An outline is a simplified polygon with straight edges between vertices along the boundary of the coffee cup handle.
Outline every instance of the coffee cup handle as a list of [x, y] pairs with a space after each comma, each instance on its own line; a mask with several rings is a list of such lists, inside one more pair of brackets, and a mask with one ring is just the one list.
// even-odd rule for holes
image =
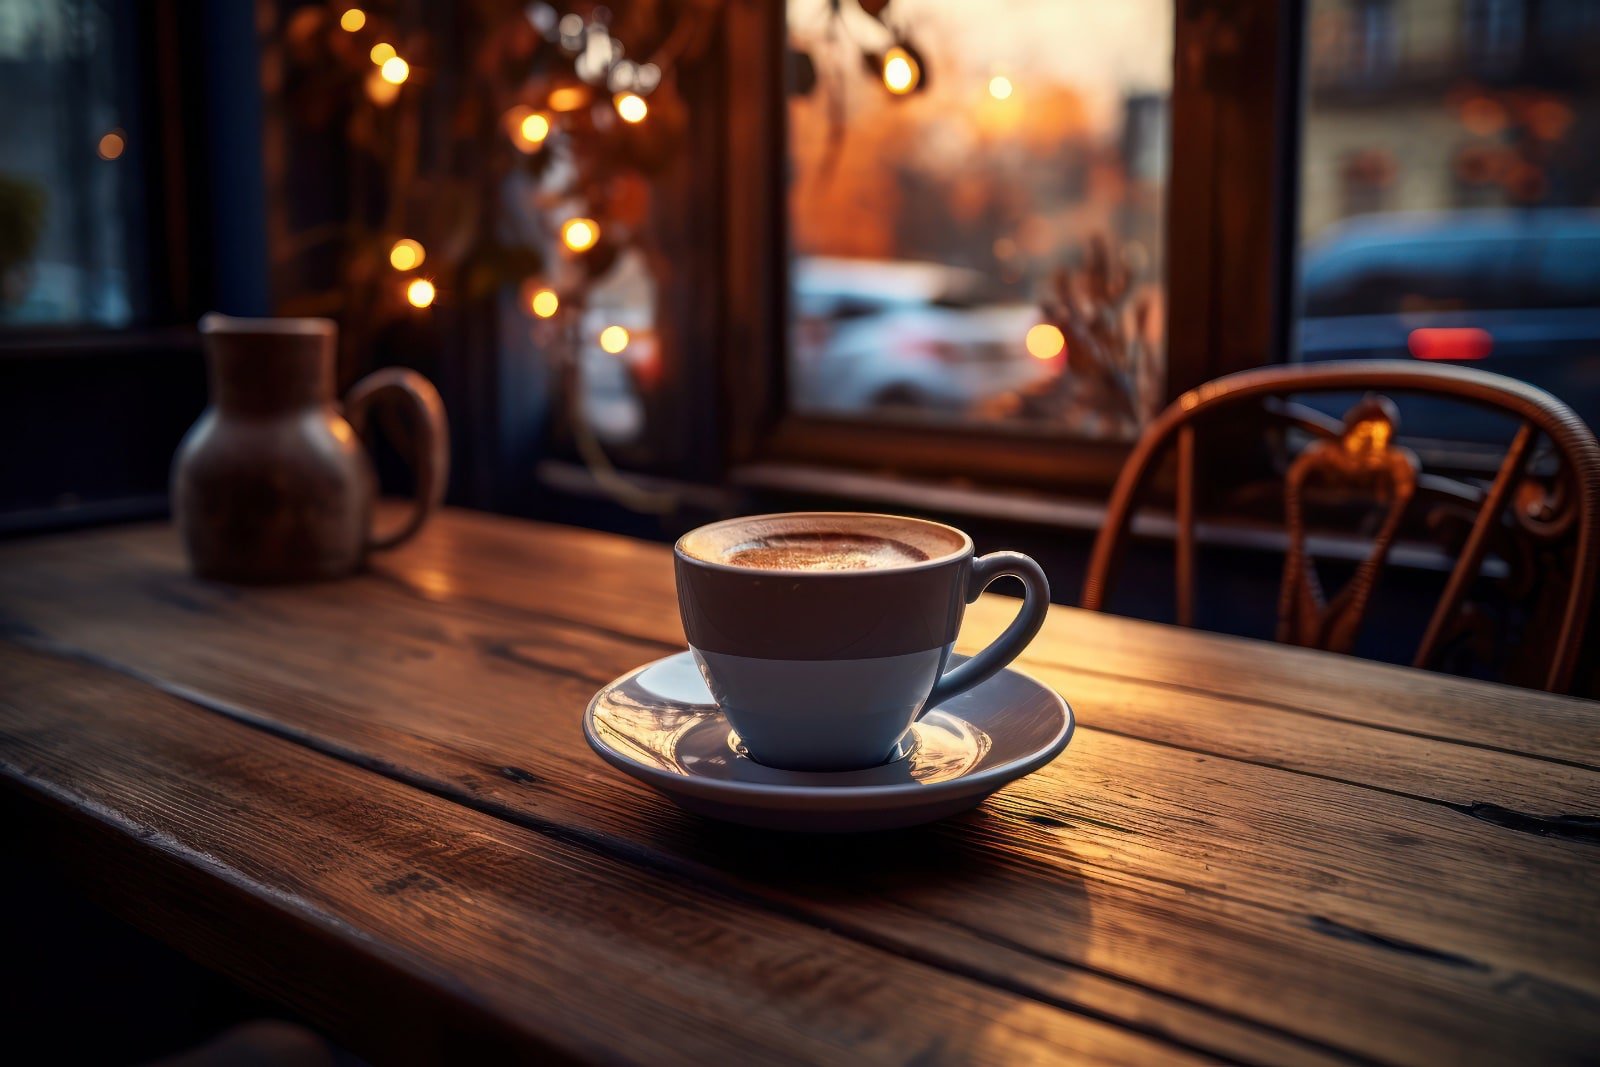
[[970, 659], [945, 673], [937, 680], [921, 714], [988, 679], [1009, 664], [1026, 647], [1042, 626], [1050, 603], [1049, 583], [1040, 565], [1027, 555], [1011, 551], [1000, 551], [974, 559], [966, 595], [966, 603], [972, 603], [995, 580], [1006, 575], [1021, 579], [1025, 590], [1022, 606], [1017, 616], [996, 640]]
[[379, 370], [357, 381], [345, 399], [345, 416], [359, 435], [365, 433], [369, 407], [374, 398], [385, 391], [399, 394], [415, 415], [417, 435], [411, 442], [410, 459], [416, 478], [416, 496], [410, 515], [398, 529], [383, 535], [369, 534], [368, 549], [385, 549], [395, 547], [417, 533], [425, 521], [443, 502], [449, 470], [449, 441], [445, 411], [439, 393], [425, 377], [410, 369], [390, 367]]

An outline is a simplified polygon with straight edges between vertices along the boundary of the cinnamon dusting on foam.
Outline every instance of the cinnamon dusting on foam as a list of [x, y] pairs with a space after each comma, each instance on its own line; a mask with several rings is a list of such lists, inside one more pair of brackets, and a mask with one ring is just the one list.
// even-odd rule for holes
[[886, 537], [845, 531], [818, 530], [768, 534], [731, 547], [719, 555], [717, 561], [730, 565], [755, 569], [790, 570], [861, 570], [897, 566], [925, 561], [933, 557], [919, 547]]

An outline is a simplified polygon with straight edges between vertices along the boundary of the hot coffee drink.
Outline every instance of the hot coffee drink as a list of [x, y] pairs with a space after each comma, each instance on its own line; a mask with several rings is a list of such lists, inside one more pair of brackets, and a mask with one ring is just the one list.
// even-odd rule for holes
[[832, 530], [818, 530], [777, 534], [734, 547], [721, 561], [731, 565], [761, 569], [798, 570], [860, 570], [922, 562], [931, 558], [930, 554], [917, 546], [899, 540], [867, 534]]
[[679, 547], [693, 558], [707, 563], [759, 570], [807, 571], [862, 571], [913, 566], [960, 551], [964, 544], [958, 531], [940, 525], [873, 515], [814, 513], [795, 515], [757, 517], [701, 531], [683, 541]]
[[[711, 692], [752, 760], [792, 770], [849, 770], [881, 763], [922, 712], [973, 687], [1003, 668], [1038, 630], [1049, 602], [1048, 583], [1034, 560], [1006, 551], [975, 558], [971, 539], [955, 528], [920, 519], [877, 514], [811, 512], [756, 516], [715, 523], [686, 534], [676, 545], [675, 566], [685, 634]], [[1021, 577], [1027, 593], [1020, 615], [992, 645], [964, 664], [948, 666], [965, 606], [1001, 574]]]

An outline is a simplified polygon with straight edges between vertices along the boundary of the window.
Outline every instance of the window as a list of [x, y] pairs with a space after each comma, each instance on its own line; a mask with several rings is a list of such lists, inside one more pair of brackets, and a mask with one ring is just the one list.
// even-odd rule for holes
[[718, 205], [728, 237], [720, 274], [725, 354], [710, 385], [728, 398], [719, 446], [724, 468], [746, 485], [829, 480], [829, 467], [866, 468], [873, 474], [1081, 494], [1104, 494], [1146, 421], [1181, 392], [1220, 374], [1284, 357], [1292, 264], [1284, 177], [1296, 143], [1280, 135], [1281, 101], [1298, 77], [1299, 15], [1287, 5], [1049, 0], [981, 5], [945, 0], [796, 0], [788, 5], [730, 4], [727, 10], [726, 182]]
[[639, 440], [646, 417], [644, 398], [659, 371], [660, 357], [655, 310], [657, 295], [643, 255], [631, 249], [605, 280], [592, 288], [579, 325], [576, 357], [582, 382], [585, 419], [600, 440], [613, 447]]
[[1173, 39], [1173, 1], [1019, 0], [1002, 5], [976, 5], [964, 0], [897, 0], [892, 5], [789, 0], [786, 196], [789, 241], [787, 403], [793, 413], [894, 424], [995, 428], [1128, 441], [1165, 400], [1165, 199]]
[[0, 108], [0, 326], [121, 326], [135, 316], [136, 292], [131, 278], [126, 203], [131, 191], [135, 153], [130, 143], [127, 101], [111, 4], [79, 0], [0, 0], [0, 99], [27, 104]]
[[[1401, 0], [1383, 5], [1404, 32], [1395, 37], [1394, 78], [1376, 87], [1315, 73], [1335, 70], [1344, 26], [1365, 21], [1372, 3], [1314, 0], [1309, 4], [1310, 93], [1303, 121], [1300, 215], [1300, 308], [1295, 337], [1297, 359], [1411, 358], [1467, 364], [1528, 381], [1566, 401], [1592, 425], [1600, 423], [1600, 167], [1593, 147], [1600, 132], [1600, 69], [1592, 61], [1600, 42], [1600, 4], [1583, 0], [1554, 4], [1477, 0], [1456, 4]], [[1402, 408], [1403, 430], [1415, 436], [1467, 442], [1496, 439], [1500, 430], [1462, 410], [1440, 411], [1417, 401]]]
[[266, 305], [261, 229], [259, 87], [254, 4], [186, 5], [174, 0], [0, 0], [0, 205], [0, 424], [6, 428], [7, 453], [36, 457], [0, 483], [0, 532], [162, 513], [173, 449], [204, 406], [205, 382], [194, 322], [206, 310], [261, 314]]

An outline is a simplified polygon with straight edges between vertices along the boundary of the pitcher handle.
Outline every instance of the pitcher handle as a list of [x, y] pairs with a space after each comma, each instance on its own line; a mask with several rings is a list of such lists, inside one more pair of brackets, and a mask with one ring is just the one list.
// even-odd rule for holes
[[995, 641], [967, 661], [943, 674], [936, 682], [922, 712], [926, 713], [942, 702], [981, 683], [1008, 665], [1030, 642], [1044, 622], [1050, 602], [1049, 583], [1041, 567], [1030, 557], [1014, 551], [1000, 551], [980, 557], [974, 561], [966, 592], [967, 603], [975, 601], [988, 585], [1002, 576], [1014, 576], [1022, 581], [1025, 591], [1024, 600], [1017, 616]]
[[430, 515], [442, 504], [447, 484], [449, 465], [449, 444], [445, 411], [438, 390], [424, 377], [411, 369], [390, 367], [378, 370], [357, 382], [346, 397], [345, 416], [358, 434], [364, 434], [369, 406], [375, 397], [388, 389], [401, 393], [415, 414], [421, 438], [412, 456], [408, 457], [416, 479], [416, 491], [413, 509], [406, 522], [393, 532], [379, 537], [375, 531], [369, 535], [368, 548], [373, 550], [393, 548], [416, 534]]

